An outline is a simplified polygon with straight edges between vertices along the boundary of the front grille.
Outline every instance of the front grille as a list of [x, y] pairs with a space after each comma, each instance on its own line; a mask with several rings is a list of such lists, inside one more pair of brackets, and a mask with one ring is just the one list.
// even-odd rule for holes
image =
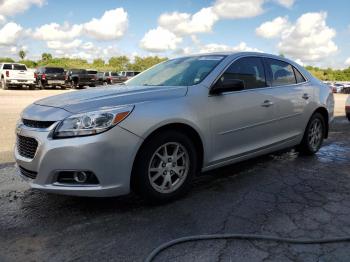
[[33, 128], [47, 128], [51, 126], [51, 125], [55, 123], [55, 121], [41, 121], [25, 119], [22, 119], [23, 124], [26, 126]]
[[30, 159], [34, 158], [38, 146], [38, 142], [34, 138], [17, 135], [17, 148], [19, 155], [24, 156], [22, 157], [30, 158]]
[[20, 166], [19, 167], [20, 171], [22, 175], [32, 179], [35, 179], [37, 175], [37, 172], [28, 170]]

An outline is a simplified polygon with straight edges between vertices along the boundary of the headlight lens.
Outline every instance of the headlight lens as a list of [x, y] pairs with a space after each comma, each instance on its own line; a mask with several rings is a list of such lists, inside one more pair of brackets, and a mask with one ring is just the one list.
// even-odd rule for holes
[[133, 110], [133, 106], [127, 106], [98, 111], [84, 113], [71, 116], [63, 120], [56, 128], [53, 135], [54, 138], [63, 138], [81, 136], [92, 135], [100, 133], [105, 131], [111, 128], [119, 123], [125, 119]]

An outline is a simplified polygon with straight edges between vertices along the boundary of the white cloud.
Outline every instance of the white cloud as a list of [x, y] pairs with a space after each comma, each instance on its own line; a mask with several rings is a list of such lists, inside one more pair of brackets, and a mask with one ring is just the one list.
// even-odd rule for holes
[[1, 0], [0, 3], [0, 15], [4, 17], [11, 16], [15, 15], [15, 14], [23, 12], [30, 8], [33, 4], [34, 5], [41, 7], [45, 2], [45, 0]]
[[111, 10], [106, 11], [100, 19], [94, 18], [89, 22], [81, 24], [76, 24], [70, 25], [69, 23], [65, 23], [61, 25], [57, 23], [52, 23], [43, 25], [35, 29], [33, 36], [35, 39], [47, 41], [59, 41], [70, 40], [74, 39], [83, 35], [99, 40], [114, 40], [119, 38], [124, 35], [128, 25], [128, 21], [127, 14], [122, 7], [117, 9]]
[[82, 30], [82, 26], [80, 25], [70, 25], [67, 23], [63, 24], [65, 25], [60, 25], [56, 23], [49, 23], [51, 24], [46, 24], [39, 27], [35, 29], [35, 31], [33, 35], [34, 38], [41, 40], [49, 41], [64, 40], [68, 40], [73, 39], [81, 35]]
[[305, 62], [312, 62], [319, 61], [338, 51], [337, 45], [332, 41], [336, 34], [335, 30], [327, 26], [326, 21], [327, 13], [323, 12], [317, 13], [306, 13], [299, 17], [294, 25], [289, 28], [285, 29], [281, 36], [280, 42], [278, 44], [278, 48], [280, 52], [295, 59], [300, 59]]
[[264, 12], [263, 11], [263, 5], [265, 1], [266, 0], [244, 0], [246, 1], [238, 0], [217, 0], [214, 4], [213, 9], [216, 14], [221, 18], [231, 19], [244, 18], [253, 17], [259, 15]]
[[100, 40], [112, 40], [121, 38], [124, 34], [127, 28], [128, 24], [128, 15], [126, 11], [122, 8], [118, 8], [106, 11], [100, 19], [93, 18], [91, 21], [84, 24], [84, 30], [87, 35], [93, 38]]
[[350, 57], [346, 59], [345, 64], [346, 66], [350, 66]]
[[10, 22], [6, 24], [0, 29], [0, 45], [11, 45], [15, 43], [21, 36], [23, 32], [23, 28], [19, 25], [13, 22]]
[[74, 40], [70, 42], [52, 41], [48, 41], [47, 43], [47, 47], [51, 49], [55, 49], [66, 50], [77, 48], [81, 46], [82, 42], [81, 40], [77, 39]]
[[278, 3], [283, 6], [287, 8], [291, 8], [293, 5], [295, 1], [296, 0], [276, 0], [277, 2]]
[[169, 13], [162, 14], [159, 19], [158, 22], [160, 26], [178, 35], [186, 35], [196, 33], [204, 33], [211, 32], [214, 24], [218, 19], [218, 17], [213, 11], [211, 7], [207, 8], [203, 8], [198, 12], [192, 15], [187, 13], [182, 13], [174, 12], [169, 14]]
[[214, 43], [203, 45], [201, 46], [199, 51], [200, 53], [217, 52], [239, 52], [246, 51], [257, 52], [261, 52], [261, 51], [255, 48], [250, 47], [244, 42], [240, 42], [239, 44], [235, 46], [231, 46], [227, 45]]
[[0, 16], [0, 25], [5, 23], [6, 21], [6, 20], [5, 16], [1, 15]]
[[274, 19], [275, 20], [265, 22], [259, 26], [256, 30], [256, 34], [259, 36], [266, 38], [272, 38], [280, 36], [280, 35], [284, 30], [290, 26], [287, 17], [278, 17]]
[[326, 25], [327, 12], [315, 12], [313, 13], [306, 13], [300, 16], [295, 23], [290, 22], [287, 17], [278, 17], [271, 21], [268, 21], [260, 25], [256, 30], [257, 35], [266, 38], [278, 37], [279, 41], [277, 47], [279, 52], [292, 58], [299, 59], [305, 63], [310, 63], [319, 61], [335, 53], [338, 49], [337, 45], [335, 44], [333, 40], [336, 34], [335, 30]]
[[94, 44], [91, 42], [88, 42], [84, 43], [81, 47], [82, 49], [87, 50], [91, 50], [95, 48]]
[[141, 48], [142, 48], [148, 51], [155, 52], [160, 52], [170, 50], [175, 50], [178, 44], [182, 42], [182, 38], [181, 38], [177, 36], [173, 33], [168, 30], [161, 27], [157, 27], [156, 29], [151, 29], [153, 30], [148, 31], [142, 39], [140, 43]]

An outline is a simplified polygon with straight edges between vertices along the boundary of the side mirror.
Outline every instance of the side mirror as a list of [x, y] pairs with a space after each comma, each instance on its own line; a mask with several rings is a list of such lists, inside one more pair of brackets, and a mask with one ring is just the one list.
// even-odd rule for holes
[[225, 79], [225, 77], [223, 81], [218, 80], [211, 90], [210, 94], [218, 94], [227, 92], [238, 91], [244, 90], [245, 86], [243, 81], [238, 79]]

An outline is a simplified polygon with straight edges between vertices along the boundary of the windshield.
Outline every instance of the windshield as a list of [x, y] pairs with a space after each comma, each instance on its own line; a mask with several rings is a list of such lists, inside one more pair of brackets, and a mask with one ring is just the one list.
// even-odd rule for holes
[[157, 65], [150, 69], [144, 72], [139, 74], [125, 83], [126, 85], [131, 86], [141, 86], [139, 85], [148, 86], [189, 86], [194, 85], [199, 83], [222, 61], [225, 56], [217, 55], [207, 55], [201, 56], [179, 58], [167, 61]]
[[46, 68], [45, 72], [48, 73], [57, 73], [61, 74], [64, 73], [64, 69], [62, 68]]
[[27, 70], [26, 66], [24, 65], [17, 64], [13, 64], [13, 70]]
[[118, 72], [113, 72], [112, 71], [111, 76], [119, 76]]
[[90, 74], [97, 74], [97, 71], [95, 70], [87, 70], [87, 73]]

